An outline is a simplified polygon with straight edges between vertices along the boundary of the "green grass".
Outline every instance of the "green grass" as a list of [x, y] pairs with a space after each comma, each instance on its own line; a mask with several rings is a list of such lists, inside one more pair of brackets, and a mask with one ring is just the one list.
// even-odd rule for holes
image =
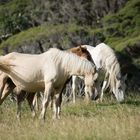
[[[116, 13], [112, 14], [108, 14], [107, 16], [103, 17], [102, 21], [104, 25], [104, 29], [103, 31], [106, 37], [105, 43], [106, 42], [109, 44], [118, 51], [122, 51], [123, 49], [129, 45], [131, 45], [133, 46], [136, 42], [140, 40], [140, 32], [139, 34], [140, 26], [140, 16], [139, 11], [140, 13], [139, 5], [140, 7], [140, 1], [138, 0], [129, 0], [126, 4], [121, 10]], [[111, 33], [108, 31], [112, 30], [112, 32]]]
[[139, 35], [135, 37], [130, 38], [132, 37], [129, 36], [128, 38], [128, 36], [123, 38], [119, 37], [117, 37], [113, 38], [113, 36], [111, 39], [111, 37], [106, 40], [107, 43], [108, 41], [108, 44], [114, 48], [116, 49], [114, 50], [121, 51], [127, 46], [133, 46], [136, 42], [140, 41], [140, 35]]
[[[50, 36], [56, 34], [59, 36], [63, 36], [63, 34], [68, 33], [73, 33], [77, 30], [79, 30], [83, 28], [84, 27], [78, 26], [75, 24], [64, 24], [56, 25], [44, 24], [42, 25], [37, 27], [31, 28], [25, 31], [20, 32], [20, 33], [13, 36], [8, 39], [2, 43], [0, 45], [0, 49], [7, 46], [11, 46], [10, 47], [11, 52], [15, 47], [26, 44], [29, 44], [34, 42], [38, 40], [45, 40]], [[68, 39], [66, 34], [64, 38], [62, 38], [61, 42], [64, 46], [65, 45], [68, 43]]]
[[51, 116], [52, 112], [49, 108], [46, 115], [47, 117], [45, 122], [40, 121], [38, 118], [32, 119], [31, 114], [25, 102], [22, 111], [22, 118], [20, 124], [16, 119], [15, 114], [16, 110], [15, 103], [11, 103], [7, 100], [0, 108], [0, 140], [18, 140], [22, 139], [29, 140], [69, 140], [98, 140], [113, 140], [111, 139], [118, 140], [138, 140], [140, 137], [140, 124], [139, 126], [140, 118], [140, 95], [135, 96], [134, 94], [121, 103], [122, 104], [117, 103], [113, 100], [107, 99], [102, 103], [91, 103], [87, 104], [80, 100], [74, 106], [72, 103], [64, 104], [62, 107], [62, 116], [60, 120], [52, 120]]

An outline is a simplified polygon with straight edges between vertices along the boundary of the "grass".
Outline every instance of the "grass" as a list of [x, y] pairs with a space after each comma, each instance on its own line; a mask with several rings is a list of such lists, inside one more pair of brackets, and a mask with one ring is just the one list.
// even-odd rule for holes
[[18, 34], [14, 35], [5, 41], [0, 44], [0, 49], [2, 49], [2, 48], [10, 46], [10, 51], [11, 51], [16, 47], [26, 44], [31, 44], [36, 41], [41, 40], [47, 40], [49, 37], [55, 35], [53, 34], [60, 36], [60, 35], [64, 38], [59, 38], [61, 39], [61, 43], [65, 46], [67, 43], [68, 45], [68, 39], [66, 34], [65, 36], [62, 34], [69, 33], [73, 33], [78, 30], [82, 29], [84, 27], [78, 26], [75, 24], [66, 24], [54, 25], [46, 24], [46, 23], [42, 25], [37, 27], [31, 28], [25, 31], [23, 31]]
[[112, 14], [109, 14], [104, 17], [103, 17], [102, 21], [104, 25], [104, 33], [106, 37], [105, 43], [106, 42], [118, 51], [122, 51], [123, 49], [129, 45], [133, 45], [140, 40], [140, 36], [139, 32], [140, 28], [140, 18], [139, 9], [140, 1], [138, 0], [129, 0], [126, 4], [121, 10], [116, 13]]
[[20, 123], [16, 120], [15, 113], [16, 111], [15, 104], [8, 101], [8, 100], [1, 106], [0, 111], [0, 140], [18, 140], [22, 139], [29, 140], [69, 140], [98, 140], [113, 140], [111, 139], [118, 140], [138, 140], [140, 137], [140, 124], [139, 126], [140, 118], [140, 99], [139, 95], [136, 96], [132, 95], [123, 102], [121, 104], [117, 103], [113, 100], [107, 99], [102, 103], [93, 103], [87, 104], [82, 101], [78, 101], [75, 105], [69, 103], [62, 106], [62, 118], [59, 120], [51, 120], [52, 110], [48, 109], [46, 122], [39, 121], [38, 118], [32, 119], [30, 112], [25, 102], [22, 111], [22, 119]]
[[106, 40], [106, 42], [110, 42], [108, 44], [114, 48], [116, 49], [114, 50], [121, 51], [119, 52], [123, 51], [123, 49], [127, 46], [133, 46], [136, 42], [140, 41], [140, 35], [139, 35], [135, 37], [130, 38], [132, 37], [129, 37], [131, 36], [122, 38], [118, 37], [112, 38], [111, 37]]

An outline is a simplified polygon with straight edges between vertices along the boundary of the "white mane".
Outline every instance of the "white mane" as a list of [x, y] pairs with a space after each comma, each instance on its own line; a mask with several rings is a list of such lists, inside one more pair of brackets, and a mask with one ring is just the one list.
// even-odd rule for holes
[[58, 49], [54, 48], [50, 48], [52, 49], [49, 49], [48, 53], [51, 53], [50, 58], [51, 56], [51, 58], [55, 63], [56, 64], [60, 65], [64, 68], [69, 71], [71, 71], [71, 73], [75, 73], [78, 70], [79, 73], [76, 74], [80, 75], [78, 74], [82, 75], [86, 73], [91, 73], [92, 71], [92, 74], [95, 70], [95, 65], [89, 61], [84, 58], [78, 56], [70, 52], [66, 51], [62, 51]]

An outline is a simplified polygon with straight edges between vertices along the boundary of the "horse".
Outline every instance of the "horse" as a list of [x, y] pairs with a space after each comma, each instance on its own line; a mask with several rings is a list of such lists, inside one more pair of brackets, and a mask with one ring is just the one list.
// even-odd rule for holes
[[60, 100], [61, 90], [62, 90], [64, 85], [69, 78], [73, 75], [80, 75], [85, 77], [85, 93], [89, 95], [92, 95], [94, 88], [94, 81], [97, 78], [95, 65], [89, 61], [70, 52], [60, 50], [55, 48], [50, 48], [47, 52], [40, 54], [35, 55], [31, 54], [23, 54], [14, 52], [0, 57], [0, 69], [8, 75], [16, 86], [19, 92], [20, 91], [26, 91], [30, 93], [33, 92], [44, 91], [44, 95], [42, 103], [42, 108], [40, 116], [41, 119], [45, 119], [45, 115], [47, 107], [51, 98], [54, 100], [54, 116], [55, 118], [59, 118], [60, 114], [60, 108], [61, 104]]
[[[110, 87], [110, 91], [111, 93], [112, 91], [116, 98], [119, 102], [124, 100], [125, 89], [126, 89], [125, 81], [127, 77], [127, 75], [123, 76], [121, 74], [121, 70], [120, 65], [113, 49], [104, 43], [101, 43], [95, 47], [93, 47], [89, 45], [81, 45], [81, 47], [87, 48], [87, 49], [91, 55], [92, 58], [96, 66], [97, 72], [98, 70], [98, 76], [99, 74], [96, 84], [96, 93], [100, 101], [104, 100], [103, 99], [103, 95], [105, 90], [109, 87]], [[72, 86], [73, 90], [73, 94], [77, 94], [76, 93], [76, 89], [75, 85], [76, 77], [73, 78]], [[104, 78], [102, 87], [101, 88], [100, 80], [101, 75], [104, 75]], [[75, 95], [74, 95], [73, 102], [75, 102]]]
[[[37, 94], [33, 93], [31, 94], [30, 92], [30, 94], [24, 91], [21, 91], [18, 95], [16, 94], [17, 98], [16, 100], [17, 102], [17, 118], [20, 119], [21, 114], [20, 109], [21, 111], [21, 103], [24, 99], [26, 96], [26, 99], [29, 105], [32, 112], [32, 116], [35, 117], [35, 111], [34, 107], [36, 106], [36, 110], [38, 110], [39, 106], [38, 108], [38, 101]], [[14, 94], [17, 91], [13, 89], [16, 87], [15, 85], [7, 74], [1, 71], [0, 72], [0, 93], [1, 91], [0, 95], [2, 95], [2, 97], [0, 99], [0, 105], [1, 105], [7, 96], [14, 90]], [[73, 53], [90, 61], [93, 62], [93, 61], [90, 54], [87, 50], [86, 48], [79, 46], [78, 47], [74, 47], [66, 50]]]

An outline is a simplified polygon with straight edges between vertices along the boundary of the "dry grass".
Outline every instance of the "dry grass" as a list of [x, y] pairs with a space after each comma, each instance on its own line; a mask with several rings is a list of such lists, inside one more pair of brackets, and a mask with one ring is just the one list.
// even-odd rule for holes
[[26, 104], [24, 104], [22, 111], [23, 116], [21, 122], [17, 122], [15, 115], [16, 110], [15, 103], [12, 103], [7, 100], [0, 108], [0, 140], [95, 140], [93, 139], [102, 140], [138, 140], [140, 137], [140, 124], [139, 126], [140, 118], [140, 97], [136, 97], [131, 99], [127, 99], [124, 103], [119, 104], [113, 101], [107, 102], [109, 101], [104, 101], [104, 103], [91, 103], [87, 105], [83, 102], [79, 102], [74, 105], [70, 104], [64, 105], [62, 109], [62, 116], [61, 120], [55, 120], [55, 121], [51, 119], [51, 110], [49, 109], [47, 113], [47, 118], [45, 122], [41, 122], [38, 118], [32, 119], [31, 114]]

